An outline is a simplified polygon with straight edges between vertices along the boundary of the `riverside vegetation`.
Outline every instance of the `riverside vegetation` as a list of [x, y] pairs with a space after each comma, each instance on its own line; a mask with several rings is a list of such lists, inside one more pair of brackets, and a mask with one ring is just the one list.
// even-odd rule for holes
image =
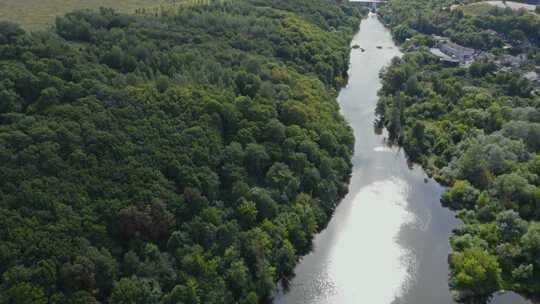
[[[492, 8], [482, 16], [465, 14], [462, 8], [449, 9], [454, 1], [391, 0], [389, 5], [380, 9], [380, 18], [392, 28], [395, 39], [403, 44], [404, 57], [393, 59], [391, 64], [381, 75], [383, 84], [377, 109], [382, 122], [389, 130], [391, 139], [403, 146], [411, 160], [419, 163], [442, 184], [450, 187], [441, 195], [441, 204], [455, 211], [465, 225], [454, 228], [450, 241], [453, 251], [449, 254], [450, 276], [449, 284], [458, 300], [473, 302], [488, 298], [491, 293], [503, 289], [537, 297], [540, 293], [540, 100], [532, 92], [533, 84], [520, 74], [534, 69], [540, 64], [540, 18], [524, 12]], [[527, 61], [518, 69], [501, 72], [493, 62], [477, 61], [467, 68], [448, 67], [428, 50], [434, 43], [431, 34], [448, 36], [456, 43], [498, 54], [526, 51]], [[519, 46], [526, 38], [531, 44], [524, 50], [519, 50]], [[510, 44], [511, 48], [501, 48], [504, 42]], [[497, 36], [489, 35], [489, 30], [496, 31]]]
[[309, 251], [313, 234], [324, 227], [340, 198], [346, 193], [354, 136], [337, 109], [336, 93], [346, 78], [350, 40], [365, 11], [344, 1], [314, 0], [245, 0], [186, 6], [176, 10], [164, 11], [158, 16], [119, 14], [109, 9], [73, 12], [57, 19], [55, 28], [28, 33], [9, 21], [0, 24], [0, 303], [259, 303], [268, 299], [277, 281], [289, 277], [299, 257]]

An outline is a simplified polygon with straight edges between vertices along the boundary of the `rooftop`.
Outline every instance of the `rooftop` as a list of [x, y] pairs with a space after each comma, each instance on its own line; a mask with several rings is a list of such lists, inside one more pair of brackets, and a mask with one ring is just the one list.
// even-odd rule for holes
[[527, 79], [532, 82], [538, 81], [539, 79], [539, 77], [537, 73], [533, 71], [531, 71], [524, 74], [523, 73], [523, 77]]
[[451, 62], [455, 63], [459, 63], [459, 60], [456, 59], [449, 56], [441, 51], [440, 49], [436, 48], [431, 48], [430, 51], [433, 54], [437, 56], [442, 60]]
[[474, 54], [475, 50], [471, 48], [464, 47], [455, 43], [448, 41], [448, 42], [441, 44], [440, 47], [441, 51], [447, 55], [460, 58], [470, 57]]

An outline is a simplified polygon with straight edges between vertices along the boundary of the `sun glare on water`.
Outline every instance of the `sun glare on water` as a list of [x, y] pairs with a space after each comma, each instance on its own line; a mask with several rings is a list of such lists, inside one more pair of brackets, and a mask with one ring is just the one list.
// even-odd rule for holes
[[353, 200], [349, 215], [342, 225], [347, 227], [340, 235], [334, 248], [330, 253], [331, 258], [326, 270], [318, 284], [321, 291], [318, 303], [353, 303], [360, 298], [366, 303], [391, 303], [400, 293], [407, 280], [408, 274], [406, 261], [411, 254], [399, 245], [396, 239], [402, 225], [409, 223], [414, 220], [414, 215], [406, 210], [408, 185], [400, 179], [390, 179], [382, 181], [375, 182], [361, 189], [356, 195]]

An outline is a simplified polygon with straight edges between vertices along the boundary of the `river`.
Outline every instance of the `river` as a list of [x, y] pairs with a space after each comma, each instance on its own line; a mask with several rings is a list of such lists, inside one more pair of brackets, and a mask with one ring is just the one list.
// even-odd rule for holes
[[[304, 257], [297, 266], [288, 292], [278, 291], [273, 299], [276, 304], [347, 304], [351, 303], [390, 304], [410, 303], [415, 304], [454, 303], [448, 288], [448, 272], [447, 255], [450, 249], [448, 238], [452, 227], [460, 224], [451, 211], [441, 207], [439, 197], [444, 189], [426, 175], [419, 166], [409, 166], [402, 149], [385, 145], [385, 133], [377, 135], [374, 129], [374, 111], [377, 101], [377, 92], [380, 88], [379, 72], [393, 57], [402, 55], [391, 38], [390, 32], [380, 23], [375, 15], [370, 14], [362, 23], [352, 42], [366, 50], [352, 49], [348, 85], [340, 91], [338, 99], [343, 114], [353, 129], [356, 140], [352, 175], [348, 194], [339, 205], [326, 229], [315, 236], [313, 251]], [[501, 296], [496, 296], [492, 303], [503, 304], [527, 303], [514, 293], [507, 293]]]

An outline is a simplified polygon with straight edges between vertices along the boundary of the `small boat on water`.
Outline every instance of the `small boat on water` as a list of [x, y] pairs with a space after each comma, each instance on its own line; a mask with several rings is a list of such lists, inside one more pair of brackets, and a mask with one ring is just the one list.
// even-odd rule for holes
[[382, 46], [376, 46], [377, 49], [382, 49]]

